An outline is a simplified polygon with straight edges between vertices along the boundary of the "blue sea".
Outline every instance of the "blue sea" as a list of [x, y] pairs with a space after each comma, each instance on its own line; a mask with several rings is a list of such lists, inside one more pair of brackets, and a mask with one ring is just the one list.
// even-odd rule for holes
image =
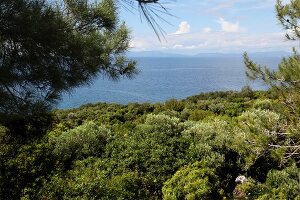
[[[140, 72], [134, 79], [122, 79], [116, 82], [107, 79], [101, 76], [95, 79], [92, 85], [80, 87], [72, 91], [72, 93], [64, 94], [62, 101], [57, 108], [74, 108], [88, 103], [105, 102], [125, 104], [132, 102], [137, 102], [141, 103], [146, 102], [162, 102], [172, 98], [179, 99], [205, 92], [233, 90], [239, 90], [244, 86], [248, 84], [254, 89], [266, 89], [266, 86], [261, 83], [248, 81], [245, 75], [245, 68], [243, 62], [242, 57], [234, 57], [216, 58], [212, 57], [202, 58], [193, 57], [161, 58], [136, 58]], [[269, 66], [274, 69], [277, 68], [280, 58], [278, 57], [268, 57], [266, 58], [259, 58], [255, 59], [258, 63]]]

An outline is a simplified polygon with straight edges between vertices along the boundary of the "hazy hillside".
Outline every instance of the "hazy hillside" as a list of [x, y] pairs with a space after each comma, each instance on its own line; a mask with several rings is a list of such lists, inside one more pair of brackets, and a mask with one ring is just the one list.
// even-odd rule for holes
[[[243, 54], [243, 52], [239, 53], [202, 53], [190, 55], [179, 54], [175, 53], [171, 53], [159, 51], [134, 51], [136, 52], [131, 51], [126, 54], [130, 57], [189, 57], [218, 58], [234, 57], [238, 57], [242, 58]], [[278, 58], [285, 57], [291, 55], [291, 53], [290, 52], [280, 51], [268, 51], [264, 52], [249, 52], [249, 56], [257, 58], [257, 57], [261, 58], [276, 57], [280, 57]]]

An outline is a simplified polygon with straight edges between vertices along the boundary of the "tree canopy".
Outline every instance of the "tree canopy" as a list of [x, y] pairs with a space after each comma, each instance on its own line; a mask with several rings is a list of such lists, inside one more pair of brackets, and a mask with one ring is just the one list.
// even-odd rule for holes
[[128, 29], [118, 18], [118, 5], [122, 2], [132, 7], [136, 1], [143, 12], [148, 22], [156, 23], [147, 4], [157, 4], [162, 8], [158, 1], [126, 0], [122, 1], [108, 0], [95, 1], [79, 0], [50, 1], [44, 0], [2, 0], [0, 6], [0, 113], [13, 114], [29, 114], [47, 109], [60, 98], [61, 94], [81, 85], [90, 83], [95, 77], [101, 74], [109, 78], [116, 79], [123, 77], [132, 77], [138, 71], [133, 60], [128, 59], [123, 55], [129, 49], [130, 35]]

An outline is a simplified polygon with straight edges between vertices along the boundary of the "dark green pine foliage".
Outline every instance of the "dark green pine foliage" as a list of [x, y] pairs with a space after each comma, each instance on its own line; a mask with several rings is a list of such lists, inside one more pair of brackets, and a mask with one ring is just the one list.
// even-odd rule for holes
[[[266, 83], [278, 89], [291, 89], [291, 90], [295, 89], [300, 90], [300, 56], [295, 47], [293, 50], [293, 55], [287, 58], [283, 58], [279, 66], [278, 70], [272, 71], [266, 66], [262, 66], [251, 61], [246, 52], [244, 55], [244, 62], [246, 66], [246, 70], [247, 77], [253, 80], [256, 79], [262, 79]], [[277, 0], [276, 9], [278, 19], [281, 23], [283, 27], [287, 30], [286, 38], [293, 41], [300, 40], [300, 28], [298, 24], [300, 16], [300, 0], [293, 0], [287, 4], [283, 4], [282, 0]]]
[[84, 0], [69, 0], [56, 2], [43, 0], [2, 0], [0, 6], [0, 113], [8, 115], [30, 115], [35, 112], [47, 110], [53, 103], [59, 99], [62, 93], [84, 84], [90, 83], [94, 77], [100, 74], [116, 80], [122, 76], [132, 77], [136, 73], [135, 62], [127, 59], [124, 55], [129, 46], [130, 39], [128, 30], [123, 23], [119, 23], [116, 4], [113, 0], [96, 1], [96, 3], [90, 3]]

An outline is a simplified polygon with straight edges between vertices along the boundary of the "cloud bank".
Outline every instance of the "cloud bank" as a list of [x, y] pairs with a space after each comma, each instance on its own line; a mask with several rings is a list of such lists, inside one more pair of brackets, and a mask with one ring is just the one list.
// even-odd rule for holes
[[150, 37], [134, 37], [132, 44], [133, 50], [137, 51], [150, 50], [159, 50], [189, 54], [192, 54], [204, 52], [241, 52], [248, 51], [252, 52], [261, 51], [274, 51], [281, 50], [290, 51], [292, 46], [295, 46], [296, 44], [292, 42], [287, 42], [284, 38], [285, 33], [281, 32], [273, 33], [265, 33], [263, 36], [259, 34], [240, 32], [213, 31], [207, 27], [206, 31], [202, 30], [196, 33], [192, 33], [185, 35], [168, 35], [166, 38], [167, 42], [163, 43], [159, 42], [156, 38]]

